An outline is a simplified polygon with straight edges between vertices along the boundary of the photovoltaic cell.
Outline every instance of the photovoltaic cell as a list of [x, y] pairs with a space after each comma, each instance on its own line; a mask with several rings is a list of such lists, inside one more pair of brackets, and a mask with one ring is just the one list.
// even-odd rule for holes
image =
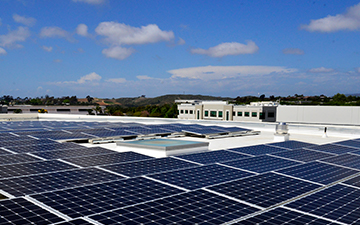
[[289, 151], [289, 149], [285, 149], [272, 146], [264, 145], [257, 145], [253, 146], [243, 147], [236, 148], [232, 148], [228, 150], [239, 152], [256, 156], [258, 155], [262, 155], [279, 152], [288, 151]]
[[330, 153], [339, 154], [343, 154], [345, 153], [358, 151], [359, 150], [354, 148], [343, 146], [331, 144], [324, 144], [326, 145], [311, 146], [305, 147], [308, 149], [312, 150], [316, 150]]
[[58, 143], [51, 140], [45, 139], [41, 139], [39, 140], [35, 139], [31, 138], [33, 139], [19, 140], [13, 140], [1, 141], [0, 143], [0, 147], [5, 147], [7, 148], [11, 146], [19, 146], [34, 145], [38, 145], [49, 144]]
[[308, 143], [297, 141], [286, 141], [284, 142], [280, 142], [268, 144], [268, 145], [273, 146], [279, 147], [287, 149], [293, 149], [291, 150], [305, 147], [313, 146], [315, 144]]
[[52, 161], [48, 161], [34, 162], [17, 164], [5, 165], [0, 166], [0, 179], [3, 178], [14, 177], [28, 175], [44, 173], [46, 173], [54, 171], [58, 171], [77, 168], [75, 167], [70, 165], [59, 161], [53, 160]]
[[242, 153], [236, 153], [224, 150], [218, 150], [214, 151], [210, 151], [206, 152], [183, 155], [176, 156], [176, 157], [203, 164], [210, 164], [220, 162], [244, 158], [250, 157], [249, 156], [241, 154]]
[[342, 154], [344, 155], [335, 156], [330, 158], [322, 159], [321, 161], [327, 162], [331, 163], [348, 167], [356, 169], [360, 169], [360, 155], [348, 154]]
[[78, 157], [72, 158], [68, 158], [64, 159], [64, 160], [80, 166], [85, 167], [103, 165], [128, 162], [135, 161], [150, 159], [152, 159], [152, 157], [133, 152], [114, 152], [110, 154], [95, 155], [97, 157], [91, 156]]
[[8, 155], [2, 155], [0, 158], [0, 165], [14, 164], [19, 163], [31, 162], [38, 161], [42, 160], [35, 157], [25, 154], [10, 154]]
[[75, 157], [84, 156], [107, 154], [114, 153], [114, 151], [100, 147], [92, 147], [88, 148], [83, 148], [69, 149], [61, 150], [47, 151], [31, 153], [34, 155], [47, 159], [58, 159]]
[[269, 207], [282, 202], [316, 189], [322, 186], [292, 178], [280, 175], [273, 173], [267, 173], [238, 180], [233, 181], [226, 183], [213, 186], [208, 188], [208, 189], [257, 205], [263, 207]]
[[355, 174], [359, 172], [358, 171], [337, 166], [327, 164], [318, 162], [312, 162], [280, 170], [277, 172], [281, 173], [311, 181], [317, 182], [323, 184], [329, 184]]
[[359, 176], [355, 176], [354, 178], [347, 180], [343, 182], [342, 183], [354, 186], [355, 187], [359, 187], [360, 189], [360, 174]]
[[64, 222], [58, 223], [55, 225], [93, 225], [93, 223], [91, 223], [81, 218], [77, 219], [76, 219]]
[[109, 173], [99, 169], [93, 168], [88, 168], [84, 169], [81, 169], [64, 171], [30, 176], [14, 178], [0, 180], [0, 186], [2, 190], [14, 196], [22, 196], [37, 193], [39, 193], [80, 186], [103, 182], [116, 180], [123, 179], [123, 177]]
[[108, 166], [101, 166], [101, 167], [117, 173], [119, 173], [131, 177], [150, 174], [163, 172], [180, 169], [199, 166], [196, 164], [190, 163], [185, 161], [172, 158], [156, 158], [158, 159], [153, 159], [134, 162], [117, 164], [112, 165]]
[[320, 216], [341, 222], [348, 224], [359, 224], [360, 220], [360, 190], [355, 188], [350, 187], [338, 184], [308, 196], [300, 199], [294, 202], [287, 204], [286, 206], [305, 212]]
[[303, 149], [298, 149], [294, 150], [285, 152], [275, 153], [271, 154], [274, 155], [282, 157], [299, 161], [306, 162], [314, 161], [319, 159], [326, 158], [334, 156], [333, 154], [329, 154], [324, 152], [314, 151]]
[[172, 195], [183, 192], [181, 190], [141, 177], [115, 181], [99, 184], [92, 185], [69, 189], [56, 191], [48, 193], [33, 195], [31, 197], [67, 215], [72, 218], [76, 218], [119, 208]]
[[257, 211], [259, 210], [252, 207], [226, 198], [203, 190], [198, 190], [189, 192], [142, 204], [121, 209], [92, 216], [90, 218], [104, 224], [110, 225], [115, 224], [200, 224], [211, 224], [209, 225], [221, 224]]
[[12, 224], [16, 225], [35, 224], [49, 224], [64, 221], [63, 219], [51, 213], [28, 201], [22, 198], [18, 198], [16, 199], [4, 200], [0, 201], [0, 224]]
[[39, 152], [46, 151], [59, 150], [64, 149], [87, 148], [73, 143], [56, 143], [52, 144], [34, 145], [10, 146], [9, 146], [5, 148], [14, 152], [21, 153]]
[[13, 154], [8, 151], [4, 150], [0, 148], [0, 155], [4, 155]]
[[332, 144], [345, 146], [352, 147], [360, 149], [360, 143], [359, 141], [351, 140], [345, 140], [347, 141], [336, 142]]
[[233, 169], [218, 165], [207, 165], [209, 166], [204, 166], [176, 171], [169, 172], [157, 174], [149, 176], [149, 177], [181, 187], [191, 190], [204, 187], [229, 181], [249, 176], [254, 175], [253, 173], [246, 172], [234, 169]]
[[266, 155], [262, 155], [264, 156], [260, 156], [243, 159], [226, 162], [223, 162], [222, 164], [238, 168], [256, 172], [260, 173], [277, 170], [281, 168], [283, 168], [301, 164], [301, 163], [289, 160], [279, 158]]
[[327, 224], [338, 225], [339, 223], [332, 222], [313, 216], [293, 211], [283, 208], [279, 207], [269, 211], [267, 211], [263, 213], [242, 221], [233, 224], [244, 225], [251, 225], [255, 224], [260, 225], [271, 224], [275, 225], [296, 224], [319, 225], [323, 225]]

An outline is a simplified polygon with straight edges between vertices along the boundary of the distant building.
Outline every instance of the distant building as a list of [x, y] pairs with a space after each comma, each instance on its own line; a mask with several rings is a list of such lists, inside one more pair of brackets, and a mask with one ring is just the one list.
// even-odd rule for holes
[[[21, 109], [22, 113], [38, 113], [38, 110], [42, 109], [46, 109], [48, 113], [65, 114], [78, 114], [87, 115], [89, 109], [93, 109], [95, 107], [94, 105], [78, 106], [55, 106], [35, 105], [14, 105], [12, 106], [8, 106], [7, 111], [7, 113], [13, 113], [17, 109]], [[105, 106], [99, 106], [104, 110]], [[95, 111], [92, 112], [95, 114]]]
[[276, 111], [278, 104], [277, 102], [253, 102], [249, 105], [240, 105], [230, 104], [225, 101], [213, 101], [191, 100], [175, 100], [176, 103], [180, 103], [178, 106], [179, 115], [178, 116], [179, 119], [202, 120], [212, 120], [235, 121], [252, 121], [275, 122], [276, 120]]
[[0, 105], [0, 113], [7, 113], [8, 111], [8, 106], [4, 105]]

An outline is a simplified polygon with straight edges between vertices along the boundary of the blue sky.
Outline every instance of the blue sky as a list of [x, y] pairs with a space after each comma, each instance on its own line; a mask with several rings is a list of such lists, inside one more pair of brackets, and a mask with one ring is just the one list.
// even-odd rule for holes
[[73, 96], [84, 97], [88, 95], [109, 98], [145, 96], [152, 97], [167, 94], [199, 94], [231, 97], [260, 94], [282, 96], [298, 94], [311, 95], [333, 95], [337, 93], [360, 93], [360, 5], [359, 1], [342, 0], [324, 1], [209, 1], [178, 1], [166, 0], [162, 1], [80, 0], [0, 0], [0, 95], [24, 96]]

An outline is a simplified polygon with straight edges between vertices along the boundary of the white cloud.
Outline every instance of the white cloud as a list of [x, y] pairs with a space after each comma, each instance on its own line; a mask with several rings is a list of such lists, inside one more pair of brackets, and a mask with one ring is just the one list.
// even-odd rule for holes
[[319, 67], [321, 68], [313, 68], [308, 71], [311, 73], [327, 73], [334, 72], [335, 70], [331, 68]]
[[125, 48], [118, 46], [114, 46], [116, 47], [111, 47], [107, 49], [102, 50], [102, 52], [106, 57], [110, 58], [114, 58], [120, 60], [126, 59], [128, 57], [135, 52], [135, 50], [131, 48]]
[[146, 75], [140, 75], [136, 76], [137, 79], [142, 80], [148, 80], [153, 79], [153, 78]]
[[196, 54], [202, 54], [207, 55], [213, 57], [223, 57], [229, 55], [251, 54], [252, 54], [258, 51], [259, 47], [252, 41], [247, 41], [247, 44], [243, 44], [235, 42], [222, 43], [216, 46], [212, 47], [206, 50], [207, 49], [196, 48], [198, 49], [191, 49], [191, 53]]
[[18, 23], [20, 23], [27, 26], [31, 26], [35, 25], [36, 21], [38, 21], [34, 18], [28, 17], [17, 15], [19, 14], [14, 14], [13, 17], [14, 21]]
[[105, 3], [105, 0], [73, 0], [73, 2], [81, 2], [90, 4], [95, 5], [99, 5]]
[[205, 80], [215, 80], [241, 77], [255, 75], [267, 75], [273, 73], [292, 73], [298, 71], [295, 69], [282, 67], [272, 66], [208, 66], [204, 67], [194, 67], [178, 69], [166, 71], [172, 74], [171, 78], [185, 78]]
[[358, 68], [355, 68], [355, 71], [358, 73], [360, 73], [360, 67], [356, 67]]
[[94, 72], [91, 73], [86, 75], [80, 78], [77, 82], [77, 83], [82, 84], [86, 82], [98, 81], [101, 80], [102, 77], [96, 73]]
[[46, 27], [42, 28], [40, 33], [40, 37], [45, 38], [64, 38], [69, 41], [72, 42], [74, 42], [74, 39], [70, 33], [62, 29], [63, 28], [52, 26], [54, 27]]
[[7, 54], [6, 50], [0, 47], [0, 55], [6, 55]]
[[17, 30], [9, 31], [9, 33], [5, 35], [0, 35], [0, 46], [5, 47], [23, 47], [15, 42], [24, 42], [30, 35], [30, 33], [27, 27], [18, 27], [18, 29]]
[[42, 86], [39, 86], [37, 89], [38, 92], [42, 90], [43, 89]]
[[287, 54], [298, 55], [303, 55], [304, 53], [304, 51], [298, 48], [286, 48], [282, 50], [283, 54]]
[[345, 14], [338, 14], [334, 16], [328, 15], [327, 17], [315, 20], [311, 20], [309, 24], [307, 25], [303, 25], [299, 28], [304, 29], [314, 33], [315, 31], [322, 32], [334, 32], [342, 30], [348, 30], [352, 31], [357, 30], [360, 28], [360, 3], [356, 5], [349, 8], [348, 9]]
[[105, 41], [108, 43], [114, 45], [122, 45], [143, 44], [154, 43], [162, 41], [169, 41], [174, 38], [174, 33], [171, 31], [164, 31], [160, 30], [156, 24], [150, 24], [146, 26], [141, 26], [140, 28], [136, 27], [129, 26], [122, 23], [112, 22], [101, 22], [95, 30], [98, 35], [106, 36]]
[[181, 38], [179, 38], [179, 40], [177, 44], [179, 45], [183, 45], [186, 44], [185, 40]]
[[[49, 82], [46, 84], [53, 85], [68, 85], [72, 86], [72, 84], [77, 85], [81, 84], [92, 85], [98, 85], [97, 81], [99, 81], [103, 78], [101, 76], [94, 72], [91, 73], [86, 75], [81, 77], [81, 78], [76, 81], [65, 81], [53, 82]], [[73, 87], [79, 88], [79, 86], [75, 86]]]
[[106, 80], [106, 82], [117, 83], [125, 83], [126, 81], [126, 79], [124, 78], [114, 78]]
[[56, 59], [52, 61], [56, 63], [61, 63], [63, 61], [60, 59]]
[[53, 47], [49, 46], [50, 47], [44, 46], [41, 47], [41, 48], [46, 51], [49, 52], [51, 52], [53, 49]]
[[88, 33], [88, 29], [87, 25], [83, 24], [79, 24], [76, 29], [76, 32], [78, 35], [86, 37], [90, 35]]

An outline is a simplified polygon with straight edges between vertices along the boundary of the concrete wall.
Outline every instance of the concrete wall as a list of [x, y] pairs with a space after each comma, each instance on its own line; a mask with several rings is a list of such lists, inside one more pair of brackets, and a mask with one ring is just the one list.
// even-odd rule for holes
[[327, 124], [350, 125], [360, 125], [360, 107], [342, 106], [279, 106], [277, 109], [277, 121], [280, 122], [304, 123], [319, 124]]

